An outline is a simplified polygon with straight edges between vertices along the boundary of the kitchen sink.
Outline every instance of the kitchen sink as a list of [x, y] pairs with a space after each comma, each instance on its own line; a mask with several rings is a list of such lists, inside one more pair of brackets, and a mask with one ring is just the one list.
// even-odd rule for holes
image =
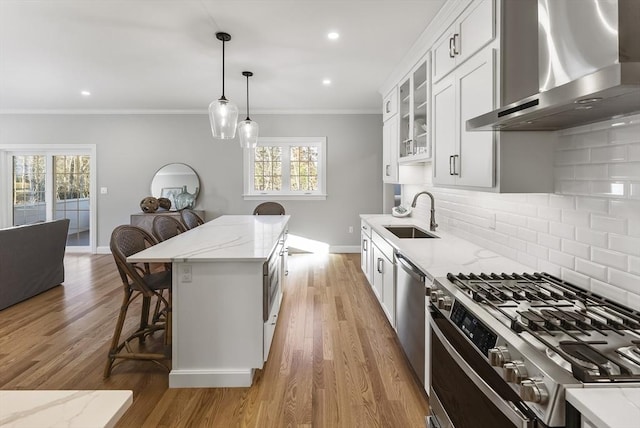
[[431, 238], [439, 238], [439, 237], [429, 232], [423, 230], [414, 226], [384, 226], [386, 229], [397, 237], [403, 239]]

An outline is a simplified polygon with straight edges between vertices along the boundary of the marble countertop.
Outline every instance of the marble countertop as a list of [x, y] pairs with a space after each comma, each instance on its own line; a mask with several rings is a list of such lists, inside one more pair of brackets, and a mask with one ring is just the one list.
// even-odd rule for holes
[[567, 389], [566, 394], [567, 401], [573, 405], [584, 417], [596, 427], [601, 428], [634, 428], [640, 426], [640, 388], [636, 387], [605, 387], [587, 388]]
[[133, 391], [113, 390], [81, 391], [75, 390], [23, 390], [15, 391], [1, 390], [0, 395], [0, 426], [16, 428], [51, 428], [55, 427], [84, 428], [113, 427], [131, 405], [133, 401]]
[[290, 216], [238, 215], [224, 215], [129, 257], [128, 262], [157, 262], [161, 263], [178, 262], [245, 261], [263, 261], [267, 259], [276, 246], [278, 239], [287, 226]]
[[383, 227], [390, 225], [414, 225], [429, 232], [429, 223], [413, 217], [396, 218], [390, 215], [368, 214], [362, 214], [361, 218], [369, 224], [371, 228], [423, 271], [428, 278], [432, 280], [437, 277], [444, 277], [448, 273], [482, 273], [501, 272], [514, 273], [532, 272], [536, 270], [441, 230], [431, 232], [440, 238], [410, 239], [400, 239]]

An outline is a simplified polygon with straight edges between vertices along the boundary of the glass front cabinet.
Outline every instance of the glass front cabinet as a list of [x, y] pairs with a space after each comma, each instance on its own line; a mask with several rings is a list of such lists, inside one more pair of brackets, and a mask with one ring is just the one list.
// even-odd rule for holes
[[432, 152], [430, 133], [430, 86], [429, 82], [430, 76], [430, 63], [428, 55], [421, 60], [401, 83], [399, 87], [399, 110], [400, 116], [399, 131], [400, 135], [399, 142], [399, 163], [405, 163], [422, 162], [431, 160]]

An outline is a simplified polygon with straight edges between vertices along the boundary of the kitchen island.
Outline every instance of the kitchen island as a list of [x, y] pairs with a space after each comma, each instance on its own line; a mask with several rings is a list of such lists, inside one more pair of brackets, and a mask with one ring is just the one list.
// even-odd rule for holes
[[287, 227], [290, 216], [267, 216], [227, 215], [218, 218], [129, 257], [129, 262], [172, 263], [173, 312], [172, 333], [172, 367], [169, 377], [169, 388], [197, 387], [246, 387], [252, 384], [254, 371], [262, 367], [267, 358], [276, 323], [281, 300]]

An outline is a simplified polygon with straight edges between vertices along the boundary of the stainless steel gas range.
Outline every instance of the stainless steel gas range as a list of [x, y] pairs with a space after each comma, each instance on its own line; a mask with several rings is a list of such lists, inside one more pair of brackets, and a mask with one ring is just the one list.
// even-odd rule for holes
[[615, 383], [640, 384], [640, 313], [545, 273], [515, 274], [449, 275], [445, 278], [436, 278], [430, 294], [431, 364], [430, 402], [432, 409], [430, 426], [439, 428], [558, 427], [575, 427], [580, 420], [565, 400], [566, 388], [584, 388]]

